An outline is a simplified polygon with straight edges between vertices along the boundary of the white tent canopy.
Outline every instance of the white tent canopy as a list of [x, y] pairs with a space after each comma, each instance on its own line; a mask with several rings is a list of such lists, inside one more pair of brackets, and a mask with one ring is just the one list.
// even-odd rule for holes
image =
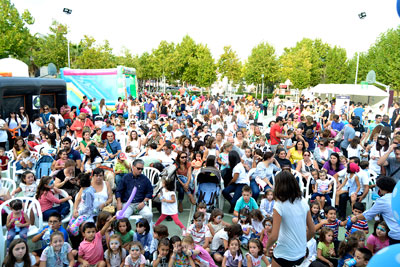
[[366, 96], [375, 96], [388, 97], [389, 95], [387, 92], [373, 85], [348, 84], [319, 84], [309, 90], [310, 93], [317, 94], [322, 94], [343, 95]]

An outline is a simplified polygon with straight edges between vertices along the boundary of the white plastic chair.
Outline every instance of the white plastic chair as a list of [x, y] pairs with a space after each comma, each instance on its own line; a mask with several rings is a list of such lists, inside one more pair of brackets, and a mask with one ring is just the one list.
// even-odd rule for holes
[[6, 155], [9, 159], [7, 166], [7, 171], [6, 169], [7, 174], [7, 178], [11, 178], [13, 173], [12, 166], [13, 164], [12, 163], [14, 159], [14, 155], [11, 149], [10, 151], [6, 151]]
[[2, 178], [1, 181], [1, 187], [3, 188], [7, 188], [10, 193], [14, 191], [16, 189], [16, 185], [15, 181], [12, 180], [8, 178]]
[[[18, 197], [6, 201], [0, 205], [0, 214], [4, 210], [8, 215], [11, 211], [8, 204], [15, 199], [18, 199], [24, 202], [23, 209], [24, 213], [30, 218], [31, 214], [33, 214], [35, 218], [34, 219], [34, 225], [30, 225], [28, 233], [28, 238], [32, 236], [36, 235], [43, 226], [43, 219], [42, 214], [41, 207], [37, 199], [26, 197]], [[4, 262], [4, 259], [6, 251], [7, 229], [5, 225], [3, 227], [1, 219], [0, 221], [0, 229], [3, 231], [0, 235], [0, 263]], [[14, 237], [18, 239], [18, 236]]]
[[[73, 204], [72, 200], [68, 200], [68, 202], [70, 209], [69, 214], [64, 217], [64, 219], [62, 219], [62, 224], [68, 224], [72, 217], [73, 213]], [[61, 194], [58, 195], [59, 196], [62, 198], [65, 198], [69, 196], [67, 192], [60, 188]], [[43, 225], [44, 227], [48, 225], [48, 223], [47, 221], [43, 221]], [[57, 194], [56, 196], [57, 198]]]
[[[328, 174], [327, 177], [328, 180], [333, 181], [332, 188], [332, 192], [331, 205], [333, 205], [335, 204], [336, 196], [337, 183], [336, 179], [332, 176]], [[311, 192], [309, 190], [310, 185], [313, 178], [311, 178], [307, 180], [307, 184], [305, 189], [306, 193], [305, 197], [308, 203], [309, 200], [310, 201], [312, 193], [311, 195]]]

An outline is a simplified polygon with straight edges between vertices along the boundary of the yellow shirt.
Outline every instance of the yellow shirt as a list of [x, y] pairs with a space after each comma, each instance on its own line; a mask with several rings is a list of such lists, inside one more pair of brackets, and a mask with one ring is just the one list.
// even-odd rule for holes
[[295, 163], [298, 161], [302, 160], [303, 158], [302, 152], [298, 152], [295, 147], [294, 147], [289, 150], [290, 152], [290, 157], [289, 159], [293, 165]]

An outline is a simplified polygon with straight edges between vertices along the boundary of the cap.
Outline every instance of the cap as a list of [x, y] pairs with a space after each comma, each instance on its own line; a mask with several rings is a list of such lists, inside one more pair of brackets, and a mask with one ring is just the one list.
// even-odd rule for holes
[[118, 158], [121, 160], [126, 160], [127, 158], [126, 154], [122, 152], [118, 155]]

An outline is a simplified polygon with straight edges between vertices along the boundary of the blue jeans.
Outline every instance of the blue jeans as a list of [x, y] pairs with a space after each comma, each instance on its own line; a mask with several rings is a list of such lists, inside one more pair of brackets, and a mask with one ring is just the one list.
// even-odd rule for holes
[[[176, 190], [178, 193], [178, 201], [182, 201], [184, 198], [185, 191], [183, 187], [179, 181], [176, 181]], [[193, 186], [193, 180], [192, 178], [189, 184], [189, 191], [185, 193], [192, 194], [194, 193]], [[186, 183], [188, 178], [186, 176], [182, 175], [178, 175], [177, 177], [182, 183]]]
[[313, 193], [311, 197], [311, 200], [315, 200], [317, 196], [318, 197], [325, 197], [326, 201], [326, 205], [324, 206], [331, 206], [331, 199], [329, 195], [330, 194], [323, 194], [317, 193]]
[[30, 227], [24, 227], [19, 229], [21, 230], [17, 233], [15, 230], [15, 228], [8, 230], [7, 235], [7, 248], [8, 248], [10, 244], [14, 239], [17, 234], [19, 234], [20, 238], [25, 239], [23, 240], [27, 241], [27, 235], [29, 228]]
[[70, 207], [68, 202], [64, 202], [59, 205], [61, 206], [54, 207], [50, 209], [43, 212], [43, 220], [46, 221], [47, 221], [52, 213], [56, 212], [60, 214], [61, 214], [62, 218], [69, 214], [70, 210]]
[[[242, 188], [247, 184], [229, 184], [222, 192], [222, 193], [225, 199], [229, 201], [231, 206], [230, 212], [233, 212], [235, 206], [237, 201], [240, 197], [242, 194]], [[234, 192], [234, 196], [233, 197], [229, 194], [233, 192]]]
[[118, 188], [119, 183], [124, 175], [126, 174], [124, 173], [120, 173], [122, 174], [116, 174], [115, 178], [116, 188]]
[[258, 197], [260, 193], [260, 190], [258, 185], [256, 181], [254, 180], [256, 179], [251, 179], [250, 181], [250, 185], [252, 192], [252, 196], [257, 202]]

